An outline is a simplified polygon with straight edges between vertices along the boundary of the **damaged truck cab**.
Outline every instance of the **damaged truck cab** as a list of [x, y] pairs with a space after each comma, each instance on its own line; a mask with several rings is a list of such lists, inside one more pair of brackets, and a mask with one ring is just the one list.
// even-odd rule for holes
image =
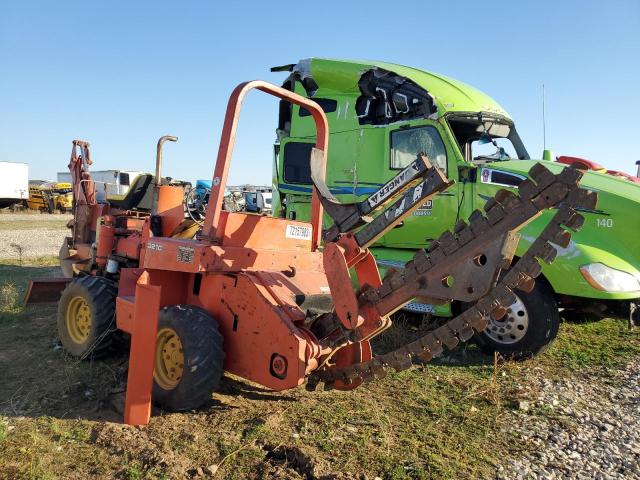
[[[328, 153], [327, 182], [331, 192], [342, 202], [361, 200], [382, 186], [422, 152], [456, 184], [429, 201], [381, 239], [371, 250], [380, 267], [399, 268], [420, 249], [426, 248], [437, 235], [482, 206], [501, 188], [516, 188], [537, 161], [556, 174], [563, 166], [549, 161], [531, 159], [508, 113], [495, 101], [475, 88], [447, 77], [404, 66], [379, 62], [355, 62], [312, 58], [271, 70], [291, 72], [282, 86], [316, 101], [326, 113], [330, 127], [330, 149]], [[564, 318], [606, 317], [633, 318], [637, 323], [640, 313], [635, 307], [640, 297], [640, 243], [636, 240], [640, 227], [640, 186], [606, 174], [586, 172], [582, 186], [598, 192], [598, 207], [585, 213], [585, 225], [566, 248], [560, 248], [557, 260], [543, 269], [543, 274], [531, 293], [519, 293], [507, 316], [501, 321], [490, 320], [487, 330], [477, 336], [476, 341], [486, 351], [497, 351], [517, 359], [541, 352], [557, 336], [561, 309]], [[309, 220], [312, 185], [308, 159], [316, 137], [312, 116], [303, 108], [281, 100], [275, 149], [273, 215], [296, 220]], [[517, 255], [526, 250], [553, 213], [547, 211], [522, 230]], [[456, 303], [444, 310], [416, 301], [408, 305], [409, 310], [446, 315], [466, 307]]]

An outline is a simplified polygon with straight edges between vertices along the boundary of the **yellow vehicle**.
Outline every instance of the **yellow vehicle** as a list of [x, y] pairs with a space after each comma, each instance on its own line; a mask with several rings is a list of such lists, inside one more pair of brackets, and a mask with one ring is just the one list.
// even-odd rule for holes
[[72, 187], [71, 183], [61, 182], [30, 181], [29, 190], [29, 198], [26, 203], [29, 209], [52, 213], [55, 211], [66, 212], [71, 211], [73, 202]]

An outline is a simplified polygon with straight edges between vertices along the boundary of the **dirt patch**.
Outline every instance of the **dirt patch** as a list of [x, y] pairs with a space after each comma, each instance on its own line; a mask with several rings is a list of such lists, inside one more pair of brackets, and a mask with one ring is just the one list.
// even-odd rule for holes
[[[170, 478], [182, 478], [193, 475], [193, 469], [189, 459], [181, 455], [164, 442], [161, 437], [150, 437], [144, 428], [120, 424], [109, 423], [95, 425], [92, 434], [92, 439], [96, 444], [106, 448], [110, 452], [116, 455], [136, 459], [143, 471], [151, 471], [164, 474]], [[189, 435], [186, 431], [183, 435]]]
[[318, 478], [315, 471], [315, 465], [311, 458], [303, 453], [299, 448], [295, 447], [279, 445], [280, 446], [265, 445], [262, 447], [266, 454], [265, 457], [266, 462], [269, 466], [267, 473], [273, 475], [274, 478], [301, 478], [307, 480], [314, 480]]

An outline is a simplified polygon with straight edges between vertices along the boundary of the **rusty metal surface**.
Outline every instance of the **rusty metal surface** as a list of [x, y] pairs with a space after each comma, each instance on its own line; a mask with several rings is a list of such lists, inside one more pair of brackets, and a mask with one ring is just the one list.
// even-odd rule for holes
[[[440, 272], [443, 268], [452, 270], [454, 278], [465, 269], [464, 261], [458, 264], [462, 270], [455, 270], [457, 259], [465, 258], [472, 247], [485, 248], [494, 243], [497, 235], [508, 243], [508, 232], [519, 228], [548, 208], [558, 209], [541, 234], [532, 244], [527, 252], [509, 269], [500, 282], [479, 298], [471, 308], [420, 338], [387, 354], [376, 356], [371, 360], [339, 368], [326, 363], [308, 377], [307, 388], [313, 390], [322, 381], [328, 389], [344, 384], [365, 382], [384, 377], [390, 368], [400, 371], [410, 367], [415, 356], [426, 362], [441, 354], [444, 348], [453, 349], [462, 341], [468, 340], [476, 333], [485, 329], [488, 314], [499, 320], [514, 299], [513, 289], [529, 291], [533, 288], [534, 280], [541, 272], [540, 260], [551, 263], [557, 254], [554, 244], [566, 247], [570, 239], [570, 230], [577, 231], [582, 225], [584, 218], [574, 210], [580, 208], [593, 209], [597, 199], [596, 194], [578, 187], [582, 173], [574, 169], [565, 169], [556, 176], [539, 163], [528, 173], [534, 181], [526, 180], [519, 186], [519, 196], [503, 190], [485, 205], [485, 214], [478, 211], [471, 215], [469, 224], [459, 223], [452, 232], [447, 232], [425, 252], [418, 252], [406, 266], [404, 274], [393, 273], [385, 278], [379, 288], [364, 288], [359, 295], [361, 308], [374, 307], [383, 316], [405, 302], [410, 293], [437, 299], [441, 294], [442, 282], [433, 282], [441, 275], [430, 275], [429, 271]], [[505, 258], [493, 266], [495, 279], [506, 262]], [[513, 256], [513, 248], [509, 247], [506, 253]]]

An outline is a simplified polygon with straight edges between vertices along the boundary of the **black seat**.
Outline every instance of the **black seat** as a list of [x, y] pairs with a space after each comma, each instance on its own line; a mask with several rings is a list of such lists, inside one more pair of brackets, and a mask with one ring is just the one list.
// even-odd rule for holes
[[119, 199], [108, 199], [108, 202], [114, 207], [125, 210], [141, 210], [150, 211], [152, 206], [153, 196], [153, 184], [154, 176], [150, 174], [142, 174], [137, 177], [123, 198]]

